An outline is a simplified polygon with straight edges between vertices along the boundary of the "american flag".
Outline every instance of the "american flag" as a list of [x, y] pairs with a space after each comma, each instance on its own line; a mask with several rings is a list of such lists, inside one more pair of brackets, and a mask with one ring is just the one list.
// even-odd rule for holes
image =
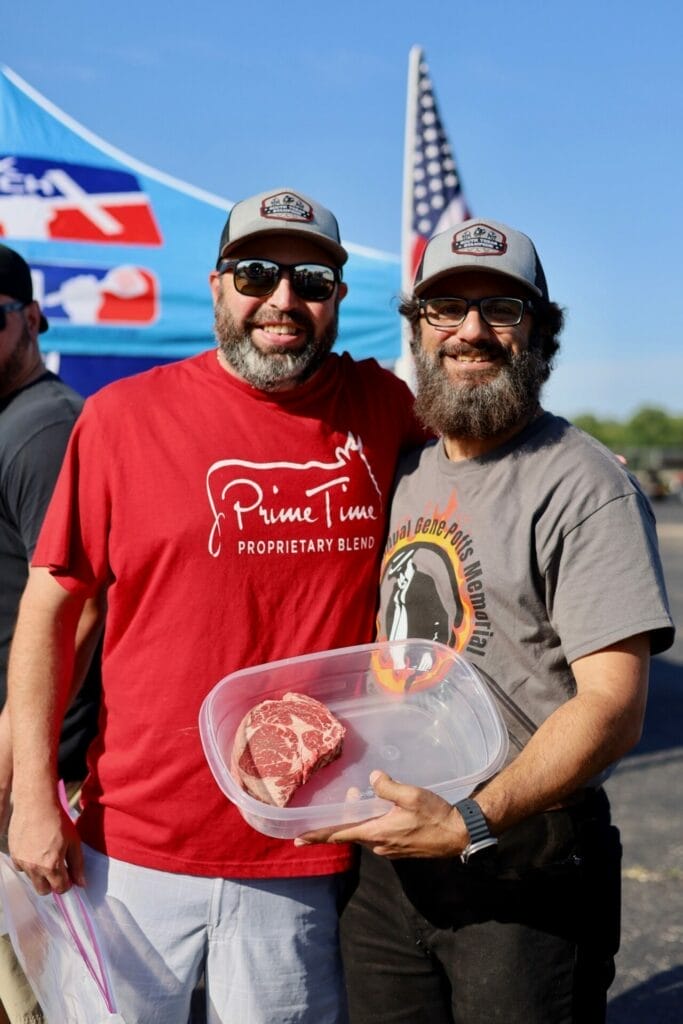
[[441, 120], [427, 63], [420, 47], [413, 47], [410, 55], [404, 185], [404, 288], [409, 289], [428, 239], [433, 235], [471, 216], [462, 188], [453, 152]]

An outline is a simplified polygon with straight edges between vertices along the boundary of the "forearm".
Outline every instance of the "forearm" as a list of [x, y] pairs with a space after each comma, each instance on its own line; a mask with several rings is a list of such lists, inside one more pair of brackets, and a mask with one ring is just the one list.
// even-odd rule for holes
[[[640, 736], [646, 700], [650, 642], [646, 636], [637, 636], [579, 660], [572, 665], [577, 687], [576, 695], [552, 713], [513, 762], [473, 795], [496, 836], [525, 818], [556, 806], [587, 784], [589, 780], [628, 751]], [[459, 811], [433, 792], [397, 782], [380, 773], [373, 783], [376, 794], [396, 805], [386, 815], [354, 826], [320, 829], [305, 835], [300, 842], [362, 842], [381, 855], [392, 857], [444, 857], [459, 855], [468, 843], [469, 836]]]
[[580, 693], [560, 707], [542, 724], [526, 746], [512, 763], [474, 795], [495, 834], [499, 834], [530, 815], [555, 807], [570, 797], [626, 753], [638, 739], [642, 720], [641, 699], [626, 707], [607, 699], [599, 692]]
[[83, 684], [103, 631], [106, 611], [106, 598], [104, 594], [98, 597], [86, 600], [80, 616], [76, 633], [73, 669], [68, 697], [68, 705], [74, 699]]
[[11, 726], [14, 772], [13, 791], [15, 804], [24, 799], [38, 802], [55, 791], [57, 754], [60, 730], [73, 676], [76, 629], [83, 602], [66, 594], [45, 570], [32, 570], [21, 604], [10, 655], [8, 675], [8, 702]]

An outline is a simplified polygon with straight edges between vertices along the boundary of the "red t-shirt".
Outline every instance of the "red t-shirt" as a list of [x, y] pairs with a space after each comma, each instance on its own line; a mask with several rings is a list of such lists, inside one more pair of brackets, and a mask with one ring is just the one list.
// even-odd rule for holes
[[321, 371], [301, 387], [280, 393], [260, 392], [227, 373], [212, 351], [112, 384], [88, 400], [76, 426], [32, 563], [49, 567], [67, 590], [88, 594], [109, 587], [104, 648], [101, 730], [91, 749], [79, 828], [84, 841], [116, 858], [152, 868], [206, 876], [257, 877], [325, 874], [348, 866], [351, 852], [345, 847], [296, 848], [292, 842], [268, 838], [251, 829], [219, 789], [205, 761], [198, 732], [198, 711], [206, 694], [225, 674], [250, 665], [372, 640], [379, 564], [386, 523], [387, 501], [398, 453], [422, 441], [407, 386], [372, 360], [356, 363], [347, 355], [332, 355]]

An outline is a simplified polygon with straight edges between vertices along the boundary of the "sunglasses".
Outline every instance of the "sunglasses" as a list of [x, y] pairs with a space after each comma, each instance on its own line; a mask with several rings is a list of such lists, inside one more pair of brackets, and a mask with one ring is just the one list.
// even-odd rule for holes
[[0, 305], [0, 331], [3, 331], [7, 325], [7, 312], [18, 311], [26, 307], [26, 303], [19, 301], [11, 301]]
[[288, 273], [292, 288], [296, 295], [306, 301], [317, 302], [326, 301], [331, 297], [338, 282], [341, 278], [341, 270], [323, 264], [311, 263], [282, 264], [272, 260], [260, 259], [228, 259], [220, 261], [218, 268], [219, 275], [232, 270], [234, 285], [238, 292], [249, 297], [266, 297], [274, 292], [284, 272]]

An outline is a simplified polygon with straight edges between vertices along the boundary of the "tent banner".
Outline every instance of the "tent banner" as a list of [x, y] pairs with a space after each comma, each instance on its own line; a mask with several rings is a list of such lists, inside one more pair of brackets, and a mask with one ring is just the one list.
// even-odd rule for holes
[[[216, 262], [218, 242], [231, 201], [205, 192], [131, 158], [74, 121], [7, 68], [0, 68], [0, 240], [20, 252], [31, 266], [35, 294], [51, 326], [40, 341], [51, 362], [68, 380], [67, 366], [80, 379], [74, 384], [85, 394], [113, 378], [158, 363], [193, 354], [213, 345], [213, 314], [207, 276]], [[400, 323], [395, 302], [400, 289], [400, 258], [345, 241], [350, 256], [344, 272], [350, 293], [341, 305], [339, 348], [358, 358], [372, 356], [390, 366], [400, 353]]]

